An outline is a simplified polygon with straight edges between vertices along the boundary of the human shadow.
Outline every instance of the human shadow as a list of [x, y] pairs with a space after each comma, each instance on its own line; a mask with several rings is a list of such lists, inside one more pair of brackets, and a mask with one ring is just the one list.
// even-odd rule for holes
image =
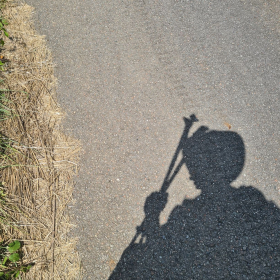
[[[237, 178], [243, 169], [245, 158], [245, 147], [242, 139], [237, 133], [230, 131], [212, 131], [205, 127], [201, 127], [189, 138], [189, 131], [196, 118], [193, 114], [190, 118], [184, 118], [185, 128], [163, 184], [160, 191], [152, 193], [146, 200], [144, 207], [145, 217], [142, 225], [138, 227], [135, 236], [123, 253], [109, 280], [150, 279], [255, 279], [280, 279], [280, 211], [275, 204], [265, 199], [261, 192], [254, 188], [242, 186], [238, 189], [231, 187], [230, 183]], [[183, 165], [187, 166], [190, 176], [197, 188], [201, 190], [201, 194], [193, 199], [185, 199], [182, 204], [175, 207], [164, 225], [160, 225], [159, 218], [161, 212], [165, 208], [168, 198], [167, 189]], [[183, 153], [182, 159], [174, 169], [179, 153]]]

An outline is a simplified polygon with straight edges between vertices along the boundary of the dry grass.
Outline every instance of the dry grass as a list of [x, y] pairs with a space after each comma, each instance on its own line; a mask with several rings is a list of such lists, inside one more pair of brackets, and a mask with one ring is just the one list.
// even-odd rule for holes
[[12, 40], [6, 40], [5, 50], [0, 53], [9, 61], [6, 66], [7, 71], [1, 73], [4, 83], [0, 87], [7, 89], [6, 96], [11, 101], [8, 105], [12, 110], [13, 117], [1, 122], [1, 134], [8, 137], [7, 144], [13, 148], [8, 150], [9, 157], [1, 158], [0, 166], [9, 165], [8, 167], [1, 169], [0, 180], [9, 200], [5, 210], [10, 223], [0, 227], [2, 239], [6, 240], [17, 239], [23, 241], [24, 263], [36, 263], [22, 279], [79, 279], [80, 269], [79, 257], [75, 249], [76, 240], [70, 239], [67, 235], [72, 226], [66, 211], [68, 203], [72, 201], [73, 181], [73, 176], [77, 168], [76, 164], [79, 147], [78, 142], [66, 136], [58, 129], [63, 116], [55, 98], [55, 80], [51, 55], [46, 46], [44, 38], [35, 32], [30, 19], [32, 12], [32, 8], [24, 4], [18, 5], [8, 1], [6, 7], [3, 11], [4, 16], [9, 22], [8, 30]]

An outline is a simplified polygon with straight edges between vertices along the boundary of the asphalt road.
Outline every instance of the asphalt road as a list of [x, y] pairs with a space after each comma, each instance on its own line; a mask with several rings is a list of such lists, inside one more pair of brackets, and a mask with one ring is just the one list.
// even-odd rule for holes
[[[223, 1], [181, 0], [176, 1], [138, 0], [79, 0], [27, 0], [35, 9], [36, 26], [41, 34], [45, 34], [53, 54], [58, 80], [59, 102], [67, 113], [65, 131], [81, 140], [83, 147], [80, 170], [74, 195], [77, 202], [72, 210], [79, 228], [74, 233], [80, 237], [79, 248], [86, 274], [84, 279], [114, 279], [276, 279], [280, 278], [279, 265], [279, 246], [275, 240], [280, 228], [279, 140], [280, 122], [279, 82], [280, 4], [275, 0], [227, 0]], [[190, 135], [203, 125], [216, 132], [212, 134], [194, 134], [192, 143], [205, 143], [200, 145], [192, 145], [192, 161], [185, 161], [188, 169], [183, 166], [168, 189], [168, 200], [165, 192], [149, 196], [160, 189], [182, 134], [186, 136], [184, 117], [188, 117], [194, 113], [198, 120], [190, 129]], [[146, 228], [138, 231], [147, 241], [133, 241], [137, 228], [145, 218]], [[205, 185], [217, 184], [216, 190], [209, 194]], [[198, 153], [209, 162], [205, 165], [195, 159]], [[186, 138], [180, 146], [188, 159]], [[232, 162], [231, 172], [222, 168]], [[215, 158], [215, 168], [208, 159]], [[221, 180], [227, 187], [222, 190], [220, 185]], [[213, 144], [218, 150], [207, 150]], [[183, 212], [188, 208], [192, 217]], [[226, 155], [218, 147], [225, 147]], [[193, 254], [181, 255], [189, 250]], [[243, 139], [238, 143], [232, 138]]]

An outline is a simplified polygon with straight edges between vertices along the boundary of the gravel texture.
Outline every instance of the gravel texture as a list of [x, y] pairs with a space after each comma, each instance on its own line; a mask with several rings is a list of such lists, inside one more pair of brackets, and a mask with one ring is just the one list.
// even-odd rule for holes
[[[64, 127], [67, 132], [82, 140], [81, 166], [74, 195], [77, 201], [72, 211], [78, 225], [75, 232], [80, 238], [79, 248], [86, 273], [84, 279], [118, 279], [279, 279], [279, 246], [276, 241], [280, 232], [279, 217], [280, 196], [279, 171], [279, 111], [279, 78], [280, 5], [278, 1], [255, 0], [172, 1], [86, 0], [26, 0], [36, 8], [34, 16], [39, 31], [46, 36], [57, 66], [59, 102], [68, 114]], [[186, 136], [183, 118], [195, 114], [199, 120], [190, 128], [189, 136], [202, 125], [216, 132], [204, 143], [216, 143], [217, 152], [201, 153], [208, 145], [192, 146], [192, 158], [199, 154], [208, 164], [194, 160], [193, 168], [201, 174], [194, 180], [186, 160], [168, 190], [168, 198], [165, 192], [158, 193], [182, 134]], [[237, 144], [237, 156], [225, 156], [219, 148], [225, 142], [217, 131], [235, 131], [244, 144], [244, 159], [241, 155], [243, 144]], [[232, 175], [222, 167], [238, 159], [242, 161], [242, 169]], [[148, 240], [138, 243], [133, 239], [144, 218], [147, 226], [137, 232]], [[215, 191], [210, 192], [206, 185], [216, 185]], [[235, 147], [234, 140], [225, 141]], [[214, 178], [224, 183], [213, 183]], [[212, 168], [213, 157], [217, 164]], [[232, 178], [238, 175], [237, 179], [231, 183]]]

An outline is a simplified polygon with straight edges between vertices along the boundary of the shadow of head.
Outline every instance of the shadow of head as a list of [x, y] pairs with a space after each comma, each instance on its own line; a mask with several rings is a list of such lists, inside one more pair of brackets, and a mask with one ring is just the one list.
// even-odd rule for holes
[[190, 174], [190, 179], [193, 180], [197, 188], [203, 189], [204, 187], [212, 185], [228, 185], [238, 177], [242, 170], [245, 162], [245, 147], [242, 138], [237, 133], [230, 131], [212, 131], [202, 125], [190, 138], [186, 138], [182, 144], [182, 150], [185, 163], [186, 164]]

